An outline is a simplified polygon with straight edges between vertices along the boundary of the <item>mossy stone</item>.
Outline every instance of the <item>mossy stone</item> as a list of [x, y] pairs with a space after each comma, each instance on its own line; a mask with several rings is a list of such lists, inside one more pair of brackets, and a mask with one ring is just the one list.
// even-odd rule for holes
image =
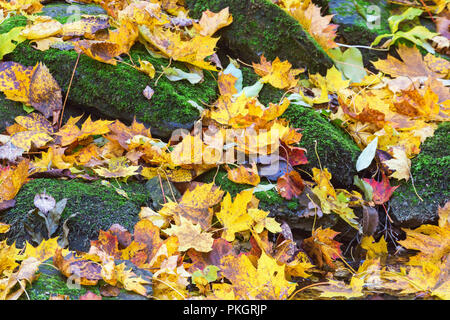
[[[149, 199], [149, 194], [144, 185], [136, 182], [120, 183], [120, 188], [127, 193], [129, 199], [117, 193], [113, 187], [102, 185], [101, 181], [87, 182], [76, 180], [42, 179], [34, 179], [22, 187], [15, 199], [16, 206], [0, 216], [1, 221], [11, 225], [10, 231], [2, 236], [7, 238], [9, 243], [16, 241], [17, 246], [22, 246], [25, 240], [30, 241], [30, 237], [24, 228], [24, 222], [29, 223], [30, 219], [29, 211], [35, 208], [33, 201], [35, 195], [44, 191], [58, 201], [67, 197], [67, 204], [61, 218], [60, 225], [54, 236], [62, 234], [62, 223], [71, 215], [78, 212], [78, 215], [70, 219], [68, 223], [69, 230], [69, 248], [73, 250], [88, 251], [90, 247], [90, 241], [98, 238], [99, 230], [108, 230], [112, 224], [118, 223], [132, 232], [135, 224], [139, 219], [140, 207], [147, 206]], [[41, 225], [37, 223], [31, 227], [36, 230], [45, 230]], [[118, 187], [116, 181], [111, 183]]]
[[[291, 126], [295, 128], [300, 128], [303, 136], [299, 144], [300, 147], [306, 148], [307, 154], [308, 164], [299, 167], [310, 172], [313, 167], [320, 168], [327, 168], [332, 175], [332, 182], [335, 188], [344, 188], [348, 189], [353, 187], [353, 178], [356, 173], [356, 161], [361, 151], [349, 135], [340, 128], [333, 125], [329, 120], [325, 118], [317, 111], [313, 109], [291, 104], [281, 117], [289, 120]], [[320, 160], [318, 160], [317, 154]]]
[[[124, 63], [119, 63], [115, 66], [103, 63], [92, 59], [85, 55], [81, 55], [73, 80], [69, 95], [68, 104], [82, 109], [88, 113], [93, 113], [106, 118], [117, 119], [129, 124], [134, 118], [150, 127], [153, 134], [162, 138], [168, 138], [175, 129], [190, 129], [195, 121], [199, 118], [199, 111], [187, 101], [191, 100], [200, 104], [213, 102], [217, 96], [217, 85], [212, 72], [204, 72], [204, 82], [193, 85], [186, 80], [173, 82], [162, 76], [156, 85], [157, 77], [150, 79], [147, 75], [128, 65], [134, 62], [138, 64], [139, 59], [149, 61], [159, 71], [170, 62], [166, 59], [152, 57], [141, 44], [136, 44], [130, 52], [132, 62], [128, 56], [123, 58]], [[11, 60], [27, 66], [35, 65], [39, 60], [46, 65], [61, 88], [64, 97], [68, 88], [78, 54], [74, 50], [64, 51], [51, 48], [46, 51], [40, 51], [31, 47], [27, 40], [16, 47], [12, 53], [5, 56], [4, 60]], [[0, 25], [0, 32], [8, 32], [13, 26], [25, 25], [26, 21], [12, 17]], [[155, 92], [150, 101], [143, 95], [143, 91], [148, 84]], [[172, 66], [187, 71], [186, 65], [173, 62]]]
[[[339, 25], [337, 32], [345, 41], [345, 44], [370, 46], [378, 35], [387, 34], [391, 33], [389, 28], [388, 19], [390, 16], [389, 5], [387, 1], [383, 0], [316, 0], [315, 2], [328, 12], [326, 13], [334, 15], [331, 22]], [[358, 48], [361, 50], [364, 62], [367, 67], [371, 67], [370, 61], [375, 61], [379, 58], [386, 58], [387, 52]], [[380, 16], [377, 20], [373, 22], [368, 21], [367, 16]]]
[[203, 12], [207, 10], [217, 12], [228, 6], [233, 18], [232, 24], [222, 29], [217, 34], [221, 36], [219, 47], [229, 51], [231, 55], [239, 58], [247, 62], [259, 62], [262, 53], [268, 60], [274, 60], [277, 56], [282, 60], [287, 60], [296, 67], [306, 67], [311, 73], [324, 72], [332, 66], [332, 62], [325, 52], [294, 18], [290, 16], [282, 9], [268, 0], [186, 0], [186, 4], [190, 10], [190, 15], [195, 18], [200, 18]]
[[449, 174], [450, 170], [450, 155], [448, 149], [450, 142], [450, 123], [447, 122], [440, 124], [433, 137], [428, 137], [421, 147], [421, 152], [416, 158], [412, 159], [411, 174], [414, 180], [414, 185], [417, 193], [423, 200], [422, 202], [415, 193], [411, 178], [407, 183], [403, 183], [394, 193], [390, 203], [392, 213], [391, 215], [397, 225], [402, 227], [413, 228], [423, 224], [436, 223], [438, 219], [437, 206], [443, 206], [446, 202], [450, 200], [450, 178]]
[[[100, 287], [105, 284], [103, 281], [99, 281], [97, 285], [89, 286], [78, 285], [61, 274], [53, 265], [53, 258], [50, 258], [40, 265], [38, 271], [39, 275], [37, 280], [27, 287], [28, 298], [24, 293], [19, 300], [25, 300], [29, 298], [32, 300], [49, 300], [50, 297], [60, 295], [66, 296], [71, 300], [77, 300], [89, 291], [101, 297]], [[152, 273], [146, 270], [137, 268], [134, 264], [127, 260], [116, 260], [115, 265], [125, 263], [128, 271], [129, 268], [138, 276], [149, 281], [152, 277]], [[116, 297], [107, 297], [103, 296], [101, 300], [145, 300], [149, 298], [121, 289], [119, 295]], [[153, 291], [151, 285], [143, 285], [147, 289], [147, 293], [150, 297]]]
[[7, 99], [3, 93], [0, 93], [0, 134], [10, 125], [14, 124], [14, 119], [18, 116], [22, 116], [28, 114], [24, 110], [22, 104], [11, 100]]

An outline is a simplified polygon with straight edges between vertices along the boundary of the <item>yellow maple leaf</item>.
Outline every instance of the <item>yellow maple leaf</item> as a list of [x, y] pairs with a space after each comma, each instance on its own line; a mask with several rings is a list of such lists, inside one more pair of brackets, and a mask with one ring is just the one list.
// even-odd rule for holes
[[0, 233], [7, 233], [9, 231], [10, 227], [10, 225], [2, 223], [0, 223]]
[[[247, 256], [243, 254], [237, 257], [233, 255], [227, 255], [221, 259], [222, 273], [231, 283], [233, 292], [236, 299], [262, 299], [283, 300], [288, 298], [295, 290], [296, 284], [290, 282], [286, 280], [285, 265], [279, 265], [275, 259], [262, 252], [260, 257], [257, 262], [256, 268]], [[223, 289], [215, 285], [214, 290]]]
[[253, 68], [256, 74], [262, 77], [260, 80], [263, 83], [269, 83], [273, 86], [280, 89], [286, 89], [291, 88], [296, 86], [298, 81], [295, 77], [300, 73], [305, 71], [302, 69], [292, 69], [291, 70], [292, 66], [287, 60], [282, 62], [278, 57], [272, 62], [267, 61], [263, 54], [261, 60], [259, 64], [253, 63]]
[[[54, 256], [57, 249], [60, 248], [57, 241], [58, 239], [57, 237], [46, 240], [44, 239], [37, 247], [33, 247], [30, 243], [26, 242], [25, 250], [21, 257], [25, 259], [31, 257], [33, 257], [42, 262]], [[63, 249], [62, 252], [65, 255], [69, 253], [68, 251]]]
[[99, 175], [108, 178], [127, 178], [133, 175], [138, 174], [137, 170], [141, 167], [139, 166], [131, 166], [127, 165], [127, 159], [124, 157], [117, 158], [113, 158], [108, 160], [108, 168], [100, 168], [92, 169]]
[[29, 161], [26, 159], [24, 159], [15, 167], [4, 170], [0, 170], [0, 182], [1, 186], [0, 191], [0, 202], [13, 199], [19, 191], [22, 185], [26, 183], [28, 179]]
[[237, 194], [233, 202], [231, 199], [231, 195], [228, 192], [221, 203], [221, 209], [216, 215], [219, 220], [225, 229], [222, 235], [222, 237], [228, 241], [233, 241], [235, 238], [235, 233], [251, 229], [254, 220], [248, 213], [247, 208], [252, 199], [253, 195], [253, 190], [251, 189], [249, 190], [244, 190]]
[[384, 161], [383, 162], [389, 169], [395, 171], [389, 177], [395, 178], [399, 180], [404, 179], [408, 181], [410, 176], [411, 160], [409, 160], [405, 151], [402, 147], [395, 146], [391, 148], [393, 155], [393, 159]]
[[375, 241], [372, 236], [364, 236], [362, 240], [361, 241], [361, 247], [366, 250], [367, 250], [366, 257], [367, 260], [372, 259], [383, 257], [387, 256], [388, 253], [387, 248], [387, 244], [385, 240], [383, 235], [378, 242], [375, 242]]
[[232, 23], [233, 19], [229, 12], [228, 6], [217, 13], [212, 12], [208, 10], [204, 11], [200, 20], [198, 24], [194, 24], [194, 28], [196, 28], [200, 35], [205, 36], [210, 36], [214, 34], [218, 30]]
[[254, 186], [258, 185], [260, 182], [260, 177], [259, 177], [257, 168], [255, 163], [253, 163], [252, 168], [247, 168], [242, 165], [234, 169], [230, 169], [226, 166], [228, 173], [228, 179], [236, 183], [253, 185]]
[[419, 253], [410, 259], [409, 264], [420, 264], [420, 261], [424, 260], [432, 262], [442, 261], [440, 260], [450, 253], [450, 223], [448, 219], [450, 208], [450, 202], [447, 202], [444, 207], [438, 209], [439, 217], [439, 222], [438, 226], [426, 224], [419, 227], [413, 230], [409, 229], [403, 229], [406, 233], [406, 239], [397, 242], [407, 249], [419, 250]]
[[199, 224], [194, 224], [189, 220], [181, 216], [179, 225], [172, 225], [170, 229], [165, 229], [165, 233], [176, 236], [178, 239], [180, 244], [179, 249], [181, 251], [186, 251], [191, 248], [199, 252], [208, 252], [212, 250], [212, 245], [214, 240], [211, 233], [204, 232]]
[[333, 15], [321, 16], [321, 8], [310, 2], [306, 10], [301, 3], [295, 3], [290, 5], [288, 9], [286, 9], [288, 13], [298, 21], [302, 26], [317, 42], [325, 51], [339, 46], [335, 43], [336, 31], [339, 25], [330, 24]]
[[206, 184], [197, 185], [192, 191], [188, 189], [183, 195], [180, 201], [176, 202], [171, 201], [165, 204], [159, 212], [161, 214], [165, 216], [172, 216], [177, 224], [181, 224], [181, 218], [187, 219], [193, 223], [201, 226], [204, 230], [208, 229], [211, 225], [213, 213], [211, 208], [218, 203], [219, 203], [223, 196], [224, 192], [217, 187], [212, 183]]

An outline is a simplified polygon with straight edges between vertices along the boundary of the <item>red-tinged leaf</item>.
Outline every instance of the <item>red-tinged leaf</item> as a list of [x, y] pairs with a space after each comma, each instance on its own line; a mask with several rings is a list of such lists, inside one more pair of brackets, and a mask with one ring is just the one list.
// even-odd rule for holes
[[228, 255], [233, 254], [233, 247], [231, 243], [222, 238], [214, 240], [211, 251], [207, 253], [201, 253], [191, 249], [187, 252], [192, 261], [192, 265], [189, 270], [189, 272], [193, 272], [197, 270], [203, 270], [206, 266], [211, 265], [220, 266], [220, 261], [224, 256]]
[[102, 300], [102, 297], [93, 293], [94, 292], [88, 291], [87, 293], [79, 297], [79, 300]]
[[382, 204], [388, 201], [392, 195], [394, 191], [398, 188], [398, 186], [392, 187], [391, 186], [387, 177], [383, 172], [382, 175], [382, 179], [381, 181], [377, 181], [374, 179], [363, 179], [363, 180], [371, 185], [373, 189], [373, 202], [376, 204]]
[[109, 231], [104, 231], [100, 230], [98, 239], [99, 240], [91, 241], [91, 247], [95, 247], [106, 253], [108, 255], [116, 259], [118, 259], [121, 257], [121, 253], [119, 252], [118, 245], [118, 240], [116, 236], [114, 235]]
[[308, 162], [306, 155], [305, 156], [306, 149], [298, 147], [291, 146], [285, 145], [283, 142], [282, 146], [283, 146], [280, 150], [280, 156], [286, 158], [291, 166], [295, 166], [305, 164], [309, 163]]
[[285, 199], [290, 200], [294, 197], [298, 196], [302, 193], [304, 188], [304, 184], [303, 180], [298, 172], [293, 170], [278, 178], [277, 184], [277, 189], [280, 195]]
[[335, 236], [340, 233], [329, 228], [323, 229], [320, 226], [318, 229], [314, 230], [311, 237], [304, 239], [302, 243], [302, 247], [308, 255], [314, 259], [317, 265], [321, 268], [325, 264], [333, 268], [335, 268], [333, 261], [339, 257], [342, 253], [340, 248], [341, 244], [337, 241], [333, 240]]

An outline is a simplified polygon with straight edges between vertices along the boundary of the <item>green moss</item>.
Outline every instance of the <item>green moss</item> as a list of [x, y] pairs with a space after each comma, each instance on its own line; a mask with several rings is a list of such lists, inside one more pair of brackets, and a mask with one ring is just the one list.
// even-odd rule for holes
[[[288, 120], [293, 127], [302, 129], [301, 132], [303, 136], [300, 142], [300, 146], [307, 149], [307, 156], [309, 163], [303, 168], [309, 170], [315, 167], [320, 168], [320, 164], [323, 168], [327, 168], [333, 177], [332, 181], [335, 187], [352, 187], [353, 183], [353, 177], [356, 173], [355, 164], [360, 152], [359, 148], [353, 141], [350, 136], [341, 129], [336, 127], [314, 110], [300, 106], [291, 104], [282, 117]], [[315, 151], [316, 147], [320, 162], [317, 158]]]
[[23, 107], [21, 103], [10, 100], [5, 97], [3, 93], [0, 93], [0, 133], [4, 131], [6, 127], [10, 126], [10, 125], [14, 124], [15, 117], [22, 115], [26, 115], [26, 113], [23, 109]]
[[21, 15], [15, 15], [3, 21], [0, 25], [0, 34], [6, 33], [8, 32], [15, 27], [26, 26], [27, 22], [27, 18]]
[[[152, 80], [145, 74], [126, 64], [138, 63], [139, 59], [150, 61], [155, 67], [157, 71], [162, 71], [162, 67], [168, 64], [168, 60], [155, 58], [148, 53], [143, 46], [136, 44], [130, 53], [133, 62], [127, 57], [123, 59], [125, 63], [119, 63], [115, 66], [99, 62], [81, 54], [70, 91], [69, 104], [76, 106], [80, 106], [91, 111], [95, 110], [103, 116], [121, 120], [130, 123], [134, 117], [150, 126], [154, 134], [163, 137], [168, 137], [173, 130], [180, 128], [190, 128], [193, 122], [199, 118], [199, 111], [187, 101], [192, 100], [199, 104], [212, 102], [217, 97], [217, 87], [214, 77], [211, 72], [204, 72], [204, 82], [194, 85], [190, 84], [187, 80], [173, 82], [162, 76], [156, 85], [157, 76]], [[60, 86], [64, 95], [68, 87], [78, 54], [73, 50], [65, 51], [50, 49], [44, 52], [32, 48], [27, 40], [19, 45], [13, 53], [5, 56], [4, 60], [12, 60], [27, 66], [34, 65], [40, 61], [46, 65]], [[12, 17], [2, 24], [4, 32], [19, 24], [23, 25], [23, 19]], [[141, 93], [148, 84], [155, 92], [150, 101]], [[187, 70], [183, 63], [172, 63], [173, 67]]]
[[[416, 158], [412, 159], [411, 174], [414, 180], [414, 187], [411, 180], [401, 185], [394, 193], [391, 203], [394, 218], [405, 227], [415, 227], [422, 224], [436, 222], [437, 218], [437, 209], [438, 205], [442, 206], [450, 197], [450, 178], [448, 174], [450, 167], [450, 157], [447, 146], [450, 145], [450, 123], [446, 122], [440, 124], [433, 137], [428, 138], [421, 147], [421, 152]], [[424, 200], [423, 202], [417, 197], [416, 192]]]
[[[97, 286], [80, 286], [80, 289], [72, 289], [68, 287], [66, 278], [62, 276], [59, 272], [51, 272], [52, 267], [49, 266], [41, 266], [40, 270], [40, 274], [38, 279], [32, 283], [31, 288], [27, 290], [30, 300], [48, 300], [51, 296], [64, 295], [70, 297], [71, 299], [78, 300], [80, 296], [86, 294], [88, 290], [95, 294], [100, 295], [99, 290]], [[22, 295], [21, 299], [23, 300], [26, 299], [26, 295]], [[43, 270], [43, 267], [46, 269], [48, 270]], [[41, 272], [44, 271], [45, 273]]]
[[244, 1], [240, 0], [187, 0], [186, 3], [190, 10], [191, 16], [197, 18], [201, 16], [202, 12], [208, 9], [216, 12], [228, 6], [233, 18], [233, 23], [220, 31], [221, 38], [220, 44], [234, 55], [247, 62], [258, 61], [261, 54], [270, 60], [274, 60], [277, 56], [292, 63], [296, 67], [307, 67], [312, 72], [324, 71], [333, 65], [331, 60], [309, 34], [305, 32], [299, 23], [280, 8], [267, 0]]
[[[129, 230], [133, 230], [134, 225], [138, 220], [138, 215], [141, 206], [146, 206], [149, 199], [149, 195], [143, 184], [136, 183], [120, 184], [120, 188], [126, 192], [129, 199], [120, 195], [111, 187], [103, 186], [99, 180], [91, 183], [76, 180], [40, 179], [35, 179], [24, 185], [16, 197], [16, 206], [3, 215], [2, 221], [12, 225], [11, 231], [5, 235], [11, 242], [15, 239], [20, 246], [27, 237], [27, 233], [23, 230], [23, 224], [28, 218], [28, 211], [34, 208], [33, 199], [36, 194], [45, 191], [58, 201], [64, 198], [68, 199], [66, 207], [62, 215], [62, 222], [71, 215], [78, 212], [77, 216], [69, 220], [69, 243], [78, 250], [89, 248], [89, 239], [96, 239], [100, 230], [107, 230], [114, 223], [120, 224]], [[118, 183], [112, 181], [113, 186], [119, 187]]]

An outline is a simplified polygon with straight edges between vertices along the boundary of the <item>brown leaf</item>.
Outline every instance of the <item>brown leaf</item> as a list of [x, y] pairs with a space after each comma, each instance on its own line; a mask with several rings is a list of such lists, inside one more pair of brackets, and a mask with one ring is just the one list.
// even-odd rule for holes
[[281, 196], [286, 199], [290, 200], [294, 197], [298, 196], [302, 193], [304, 188], [304, 184], [303, 180], [298, 172], [294, 170], [289, 172], [278, 178], [277, 183], [277, 189]]
[[40, 112], [47, 118], [53, 117], [53, 121], [57, 120], [59, 113], [62, 108], [62, 96], [60, 87], [50, 73], [47, 67], [40, 62], [35, 69], [31, 79], [30, 90], [30, 102], [33, 107]]

